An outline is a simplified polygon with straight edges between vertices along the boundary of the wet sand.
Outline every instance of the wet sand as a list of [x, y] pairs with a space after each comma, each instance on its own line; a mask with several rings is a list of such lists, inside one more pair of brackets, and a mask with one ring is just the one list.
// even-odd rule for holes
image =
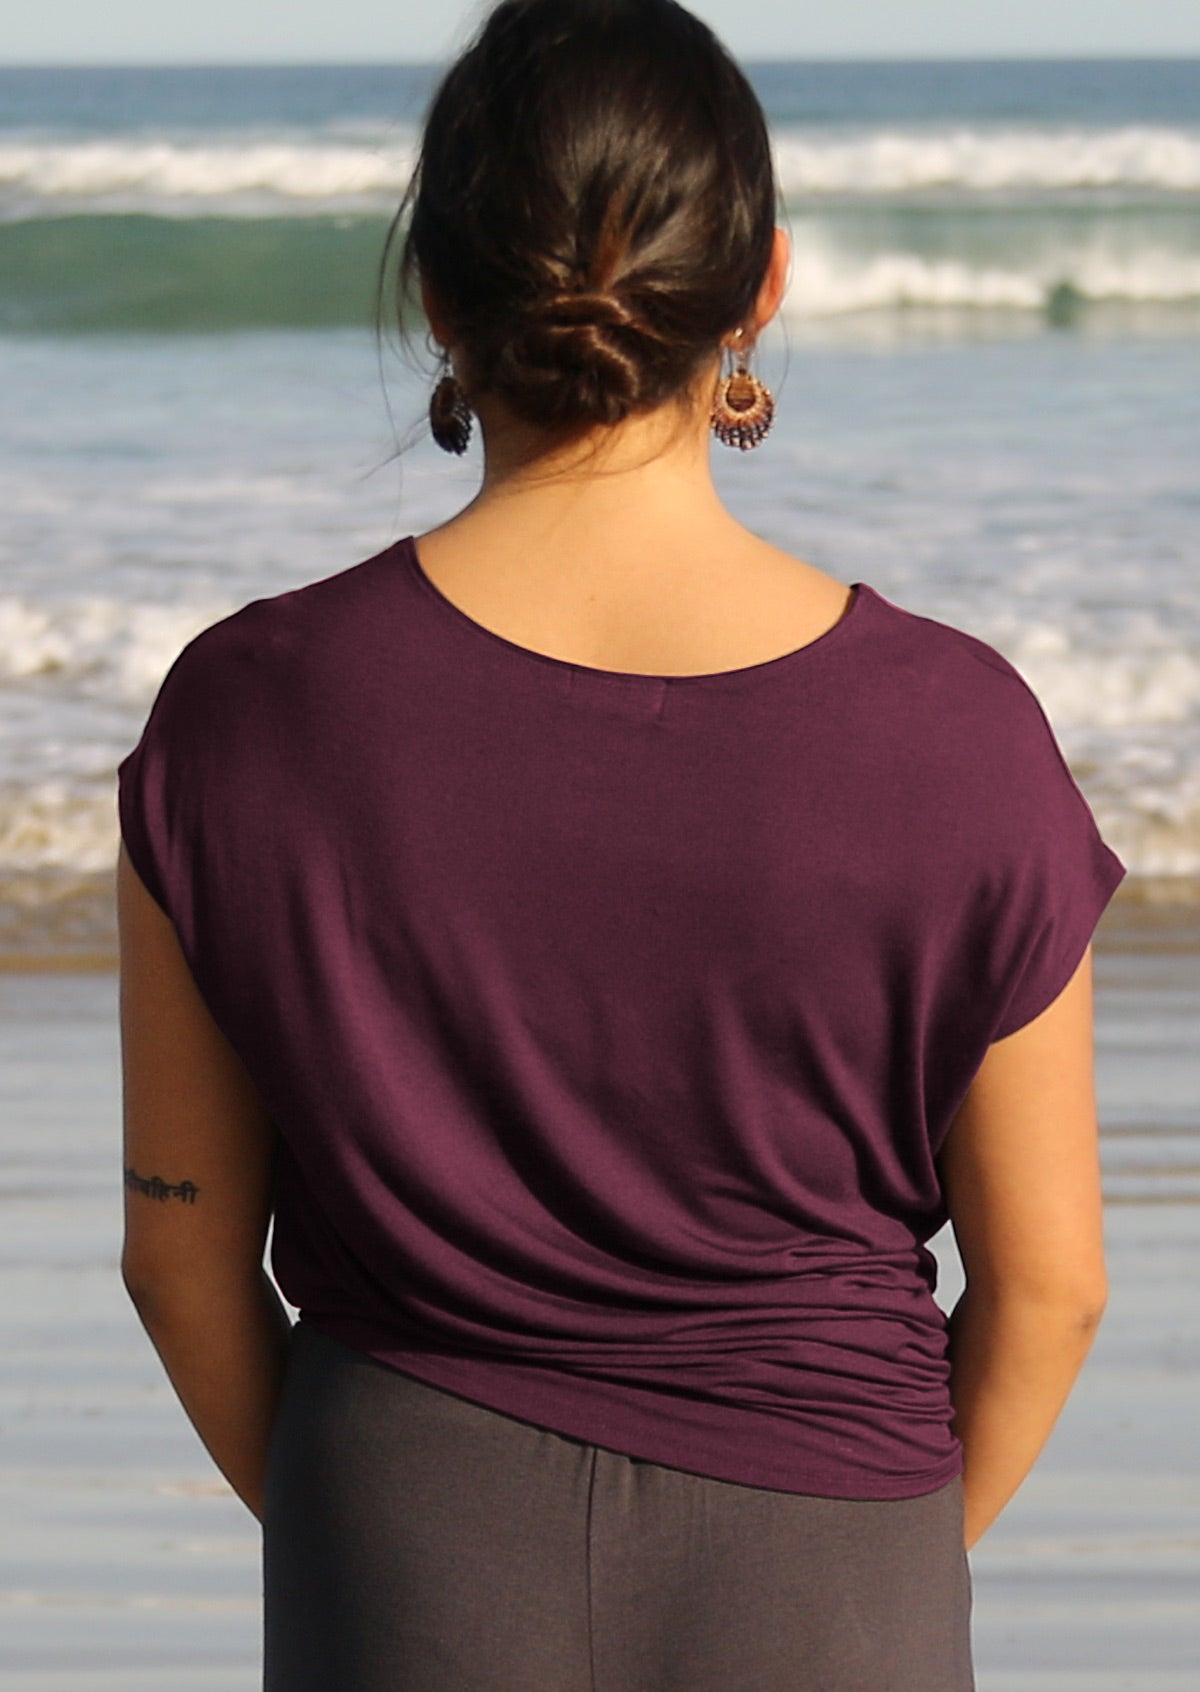
[[[8, 1526], [0, 1553], [0, 1688], [20, 1692], [258, 1692], [261, 1586], [257, 1524], [219, 1477], [183, 1414], [122, 1290], [117, 1269], [121, 1208], [116, 977], [106, 972], [9, 971], [0, 973], [0, 1344], [6, 1365], [0, 1385], [0, 1516]], [[1103, 919], [1096, 946], [1097, 1072], [1111, 1298], [1090, 1358], [1032, 1476], [972, 1554], [977, 1692], [1194, 1692], [1200, 1647], [1200, 1197], [1200, 910], [1124, 905], [1118, 898]], [[951, 1308], [963, 1281], [950, 1229], [932, 1241], [942, 1273], [938, 1301]]]

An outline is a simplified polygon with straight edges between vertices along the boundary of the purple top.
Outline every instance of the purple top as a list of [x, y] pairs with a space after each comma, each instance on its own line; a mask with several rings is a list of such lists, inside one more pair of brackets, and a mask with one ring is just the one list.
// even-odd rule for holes
[[1101, 837], [1036, 697], [1014, 666], [982, 640], [896, 605], [862, 582], [838, 625], [796, 652], [737, 670], [678, 678], [606, 671], [531, 652], [471, 620], [424, 575], [411, 536], [354, 568], [243, 607], [193, 638], [166, 675], [138, 745], [119, 766], [121, 832], [137, 873], [172, 920], [200, 991], [281, 1130], [271, 1266], [285, 1295], [317, 1329], [427, 1383], [530, 1423], [659, 1464], [744, 1484], [834, 1497], [884, 1499], [932, 1492], [961, 1471], [930, 1236], [948, 1220], [934, 1156], [988, 1048], [1045, 1009], [1072, 975], [1125, 868]]

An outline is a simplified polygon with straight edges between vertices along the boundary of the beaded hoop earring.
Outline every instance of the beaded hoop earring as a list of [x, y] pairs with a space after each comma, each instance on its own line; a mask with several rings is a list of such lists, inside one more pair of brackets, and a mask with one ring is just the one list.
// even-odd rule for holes
[[[723, 444], [745, 451], [757, 447], [769, 431], [773, 422], [775, 407], [773, 396], [765, 384], [748, 370], [746, 351], [725, 347], [734, 367], [719, 383], [712, 410], [711, 421], [713, 432]], [[739, 339], [745, 332], [738, 330]]]
[[472, 417], [463, 389], [452, 372], [448, 354], [443, 353], [443, 373], [431, 396], [429, 410], [431, 434], [441, 449], [458, 455], [465, 453], [470, 438]]

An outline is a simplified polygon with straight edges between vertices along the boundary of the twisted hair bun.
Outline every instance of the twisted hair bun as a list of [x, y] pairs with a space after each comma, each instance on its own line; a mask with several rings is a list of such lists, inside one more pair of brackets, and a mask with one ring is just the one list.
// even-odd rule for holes
[[436, 90], [424, 127], [417, 165], [388, 242], [411, 211], [400, 260], [398, 298], [403, 326], [417, 277], [429, 289], [462, 360], [468, 399], [493, 391], [526, 421], [560, 427], [618, 422], [634, 410], [650, 410], [682, 394], [731, 330], [749, 321], [771, 258], [778, 195], [766, 118], [748, 80], [709, 28], [674, 0], [500, 0]]
[[633, 314], [618, 297], [612, 294], [579, 291], [554, 294], [536, 307], [536, 315], [543, 323], [561, 325], [592, 325], [612, 327], [630, 327], [635, 321]]
[[655, 369], [671, 361], [669, 344], [614, 294], [581, 291], [559, 293], [532, 304], [491, 351], [477, 349], [473, 362], [484, 385], [497, 391], [515, 413], [530, 421], [548, 423], [597, 422], [613, 425], [653, 396]]

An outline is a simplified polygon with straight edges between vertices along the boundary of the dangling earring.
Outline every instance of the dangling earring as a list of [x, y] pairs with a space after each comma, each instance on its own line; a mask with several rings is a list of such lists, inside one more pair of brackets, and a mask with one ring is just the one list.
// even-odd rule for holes
[[[720, 381], [714, 402], [711, 418], [713, 432], [723, 444], [745, 451], [757, 447], [771, 428], [775, 410], [774, 399], [768, 388], [748, 370], [745, 351], [737, 351], [735, 368]], [[734, 349], [727, 346], [726, 351], [734, 358]], [[745, 333], [739, 329], [739, 338]]]
[[429, 411], [431, 432], [436, 443], [445, 451], [460, 455], [465, 453], [471, 433], [471, 412], [462, 388], [452, 372], [448, 355], [443, 353], [443, 373], [431, 396]]

